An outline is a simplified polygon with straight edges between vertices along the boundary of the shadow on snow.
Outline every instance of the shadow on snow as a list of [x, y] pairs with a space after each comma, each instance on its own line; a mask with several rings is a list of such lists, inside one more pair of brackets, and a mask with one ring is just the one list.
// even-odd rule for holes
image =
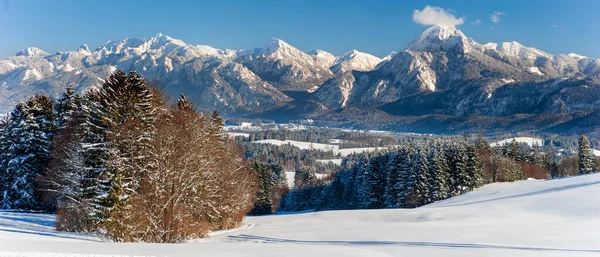
[[579, 252], [600, 253], [600, 250], [590, 249], [575, 249], [553, 248], [537, 247], [515, 246], [492, 245], [488, 244], [447, 243], [433, 242], [390, 241], [354, 241], [332, 240], [302, 240], [284, 239], [251, 235], [244, 234], [240, 235], [234, 236], [229, 236], [230, 239], [241, 241], [256, 241], [270, 243], [291, 243], [325, 245], [375, 245], [386, 245], [410, 247], [426, 247], [449, 248], [462, 248], [485, 249], [523, 250], [528, 251], [549, 251], [572, 252]]

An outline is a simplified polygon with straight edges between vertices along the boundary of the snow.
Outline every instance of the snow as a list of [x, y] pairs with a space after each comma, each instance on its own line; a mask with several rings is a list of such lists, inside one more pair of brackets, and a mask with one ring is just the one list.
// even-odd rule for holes
[[334, 65], [331, 69], [337, 73], [342, 73], [353, 70], [362, 71], [369, 71], [374, 69], [382, 60], [382, 59], [372, 55], [355, 50], [351, 50], [340, 57], [336, 58]]
[[540, 71], [538, 67], [529, 67], [528, 70], [532, 73], [536, 74], [541, 75], [543, 76], [544, 74]]
[[171, 59], [167, 57], [165, 57], [164, 66], [165, 64], [165, 69], [167, 72], [171, 72], [173, 69], [173, 67]]
[[587, 57], [579, 54], [573, 53], [569, 53], [568, 56], [573, 58], [577, 60], [578, 61], [582, 59], [585, 59], [589, 57]]
[[22, 81], [33, 80], [40, 80], [44, 78], [43, 74], [42, 74], [36, 69], [27, 69], [24, 74]]
[[335, 165], [341, 165], [343, 159], [319, 159], [317, 160], [316, 161], [323, 164], [331, 163], [330, 162], [334, 164]]
[[597, 242], [600, 232], [596, 228], [600, 227], [600, 207], [597, 203], [600, 193], [600, 173], [554, 180], [535, 180], [492, 184], [470, 193], [416, 209], [396, 209], [311, 212], [253, 217], [247, 217], [241, 229], [215, 233], [208, 239], [195, 240], [182, 244], [130, 244], [102, 242], [92, 235], [83, 236], [75, 233], [56, 232], [51, 228], [54, 215], [0, 212], [0, 256], [67, 256], [161, 256], [238, 256], [459, 256], [599, 256], [600, 249]]
[[515, 82], [515, 80], [513, 79], [508, 79], [502, 78], [504, 79], [501, 79], [503, 83], [507, 84]]
[[49, 54], [39, 48], [33, 47], [29, 47], [15, 54], [17, 56], [36, 57], [43, 57], [48, 55]]
[[513, 139], [518, 143], [525, 143], [532, 147], [533, 145], [542, 146], [543, 144], [543, 139], [530, 137], [513, 137], [515, 138], [510, 138], [495, 142], [489, 144], [493, 147], [511, 143]]
[[[289, 188], [293, 188], [294, 187], [295, 173], [296, 172], [286, 172], [286, 181]], [[325, 174], [317, 173], [315, 174], [318, 179], [321, 179], [329, 175], [330, 174]]]
[[318, 49], [313, 51], [310, 54], [314, 56], [316, 61], [316, 64], [328, 68], [333, 65], [336, 60], [336, 57], [332, 54], [328, 52]]
[[59, 66], [58, 65], [58, 69], [59, 69], [65, 72], [70, 72], [74, 70], [74, 69], [71, 65], [67, 63], [67, 64]]
[[289, 144], [305, 150], [311, 149], [327, 151], [334, 151], [334, 153], [338, 151], [339, 147], [339, 146], [336, 145], [326, 144], [307, 142], [290, 140], [283, 140], [285, 141], [274, 139], [268, 139], [266, 140], [260, 140], [252, 142], [254, 143], [260, 143], [267, 144], [280, 145]]
[[600, 150], [596, 150], [594, 149], [592, 150], [595, 156], [600, 156]]
[[334, 155], [340, 155], [343, 157], [355, 153], [370, 152], [393, 147], [395, 146], [383, 147], [375, 147], [353, 148], [346, 148], [340, 149], [338, 145], [317, 143], [298, 141], [290, 140], [286, 140], [268, 139], [266, 140], [260, 140], [252, 142], [254, 143], [258, 143], [280, 145], [289, 144], [297, 147], [301, 149], [312, 149], [326, 151], [332, 151]]
[[552, 55], [535, 48], [530, 47], [526, 47], [521, 44], [517, 42], [513, 41], [514, 42], [504, 42], [496, 46], [496, 50], [505, 54], [509, 56], [516, 57], [525, 60], [534, 60], [539, 57], [543, 57], [552, 58]]
[[66, 253], [62, 253], [40, 252], [4, 252], [0, 251], [0, 257], [144, 257], [138, 255], [134, 256], [128, 255], [116, 255], [112, 254], [108, 255], [100, 254], [88, 254]]
[[227, 134], [229, 138], [242, 137], [247, 138], [251, 135], [248, 133], [231, 132], [227, 132], [226, 134]]
[[429, 28], [422, 33], [419, 38], [412, 42], [408, 48], [410, 51], [421, 52], [449, 51], [458, 47], [465, 53], [471, 51], [471, 47], [479, 45], [471, 39], [466, 37], [461, 31], [452, 26], [442, 25], [436, 25]]

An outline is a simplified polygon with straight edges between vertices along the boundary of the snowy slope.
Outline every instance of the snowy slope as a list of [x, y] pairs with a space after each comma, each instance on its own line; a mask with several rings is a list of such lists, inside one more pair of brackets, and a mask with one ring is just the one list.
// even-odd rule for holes
[[346, 72], [354, 70], [359, 71], [369, 71], [373, 69], [383, 60], [375, 56], [355, 50], [351, 50], [335, 60], [335, 64], [331, 68], [332, 71], [337, 74]]
[[[493, 184], [471, 193], [412, 210], [402, 209], [344, 211], [292, 214], [246, 218], [243, 229], [217, 234], [208, 239], [195, 240], [185, 244], [131, 244], [101, 243], [97, 238], [69, 233], [57, 233], [51, 228], [53, 215], [23, 214], [0, 212], [0, 256], [49, 256], [40, 253], [67, 253], [71, 255], [51, 255], [56, 256], [76, 256], [72, 254], [103, 254], [155, 256], [198, 256], [199, 252], [204, 256], [443, 256], [600, 256], [600, 247], [597, 242], [600, 232], [596, 228], [600, 227], [600, 206], [596, 203], [600, 195], [600, 174], [545, 181], [527, 181]], [[14, 251], [33, 252], [38, 254], [20, 253], [15, 255]]]

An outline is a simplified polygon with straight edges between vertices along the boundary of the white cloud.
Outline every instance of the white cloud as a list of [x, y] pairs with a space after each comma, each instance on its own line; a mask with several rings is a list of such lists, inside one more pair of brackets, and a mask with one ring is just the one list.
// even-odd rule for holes
[[477, 25], [482, 23], [483, 22], [479, 19], [474, 20], [476, 21], [471, 22], [472, 25]]
[[425, 25], [442, 25], [455, 26], [460, 25], [464, 23], [464, 18], [458, 18], [453, 15], [450, 10], [446, 10], [439, 7], [431, 6], [427, 6], [422, 10], [413, 10], [413, 21], [420, 24]]
[[499, 23], [500, 21], [501, 16], [505, 15], [505, 13], [498, 11], [494, 11], [490, 16], [490, 20], [495, 23]]
[[552, 23], [551, 26], [553, 29], [558, 29], [558, 25], [556, 23]]

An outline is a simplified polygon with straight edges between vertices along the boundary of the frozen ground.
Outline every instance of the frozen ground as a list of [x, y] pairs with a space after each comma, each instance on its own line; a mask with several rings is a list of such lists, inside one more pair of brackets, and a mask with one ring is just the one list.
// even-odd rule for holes
[[343, 159], [320, 159], [316, 160], [316, 161], [323, 164], [328, 164], [330, 162], [335, 165], [336, 165], [340, 166], [342, 163]]
[[600, 256], [600, 203], [600, 174], [545, 181], [527, 181], [493, 184], [471, 193], [416, 209], [337, 211], [252, 217], [245, 218], [245, 227], [238, 230], [214, 234], [211, 238], [196, 240], [183, 244], [141, 244], [107, 243], [91, 235], [55, 232], [52, 227], [53, 216], [49, 215], [0, 212], [0, 256], [107, 256], [111, 255], [124, 256], [338, 256], [534, 256]]
[[510, 138], [506, 139], [496, 142], [490, 143], [490, 146], [494, 147], [496, 146], [500, 146], [506, 144], [511, 143], [513, 139], [517, 142], [520, 143], [525, 143], [532, 147], [534, 146], [532, 145], [536, 145], [541, 147], [543, 144], [543, 139], [530, 137], [513, 137], [515, 138]]
[[[286, 172], [286, 176], [287, 182], [289, 188], [293, 188], [294, 186], [295, 176], [295, 172]], [[330, 174], [323, 174], [317, 173], [315, 174], [318, 179], [324, 178], [325, 177]]]
[[383, 147], [376, 147], [354, 148], [344, 148], [340, 149], [338, 145], [307, 142], [300, 141], [288, 140], [266, 139], [268, 140], [263, 140], [253, 141], [253, 143], [271, 144], [278, 145], [290, 144], [297, 147], [301, 149], [313, 149], [325, 151], [332, 151], [334, 155], [340, 154], [343, 158], [344, 157], [353, 153], [357, 153], [375, 151], [379, 149], [391, 148], [395, 146]]

